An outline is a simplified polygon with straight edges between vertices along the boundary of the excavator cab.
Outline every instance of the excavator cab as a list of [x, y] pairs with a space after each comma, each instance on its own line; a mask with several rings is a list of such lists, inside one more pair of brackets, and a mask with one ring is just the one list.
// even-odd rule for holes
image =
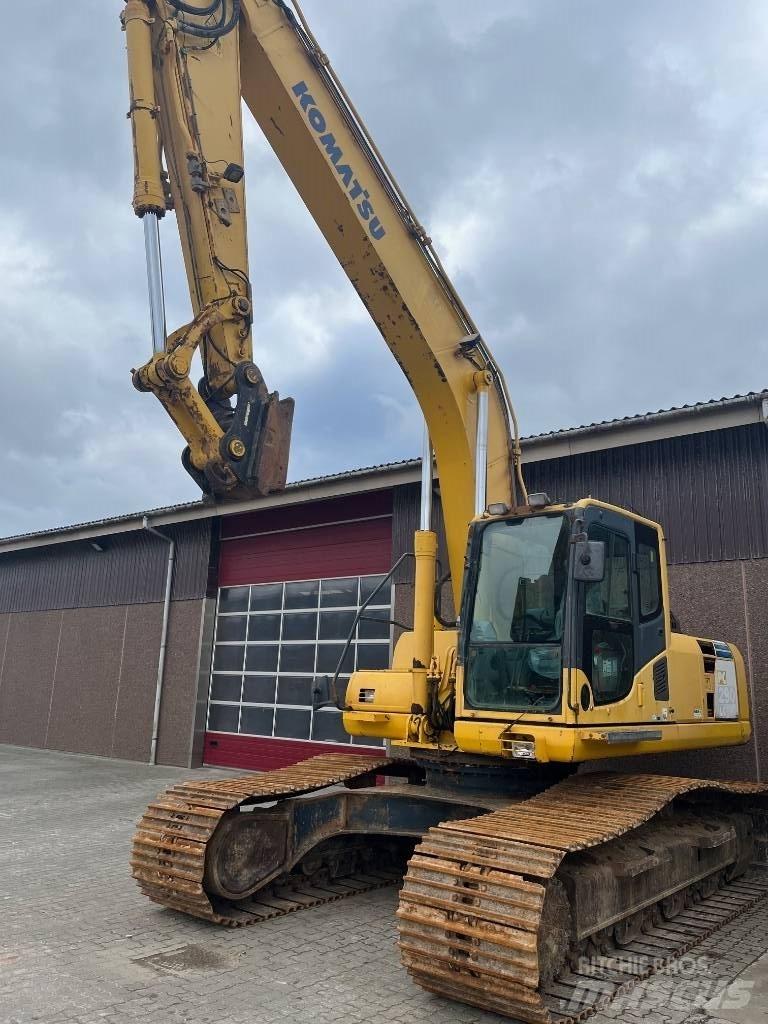
[[568, 697], [567, 682], [571, 668], [584, 676], [578, 696], [582, 709], [619, 702], [630, 692], [636, 673], [665, 650], [668, 625], [662, 586], [660, 533], [657, 528], [621, 512], [595, 505], [477, 524], [472, 537], [471, 571], [463, 620], [467, 623], [463, 638], [464, 689], [465, 707], [514, 712], [561, 714]]
[[686, 636], [671, 630], [664, 536], [657, 523], [593, 498], [564, 506], [546, 502], [526, 514], [478, 517], [471, 525], [461, 613], [456, 629], [435, 629], [428, 658], [414, 633], [403, 634], [395, 649], [392, 671], [353, 674], [346, 696], [345, 726], [353, 735], [380, 736], [416, 751], [438, 750], [441, 757], [473, 755], [562, 763], [744, 742], [750, 733], [745, 669], [738, 648], [723, 641]]

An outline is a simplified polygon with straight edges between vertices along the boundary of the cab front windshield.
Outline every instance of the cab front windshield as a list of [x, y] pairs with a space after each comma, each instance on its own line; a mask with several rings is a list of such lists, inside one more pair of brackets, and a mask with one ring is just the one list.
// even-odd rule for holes
[[551, 711], [559, 709], [561, 698], [562, 650], [568, 556], [569, 529], [564, 516], [541, 516], [491, 523], [483, 530], [479, 570], [470, 624], [465, 673], [465, 697], [469, 707], [494, 710]]

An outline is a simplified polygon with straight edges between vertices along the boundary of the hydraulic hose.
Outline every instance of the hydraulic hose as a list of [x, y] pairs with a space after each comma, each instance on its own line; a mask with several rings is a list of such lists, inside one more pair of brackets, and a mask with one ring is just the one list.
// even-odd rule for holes
[[[233, 0], [231, 16], [226, 21], [226, 7], [223, 2], [221, 7], [222, 15], [217, 25], [209, 26], [193, 24], [186, 21], [182, 23], [182, 29], [185, 34], [211, 39], [218, 39], [229, 33], [238, 25], [240, 16], [240, 0]], [[170, 0], [174, 7], [182, 0]]]
[[183, 2], [183, 0], [168, 0], [168, 2], [175, 10], [192, 15], [203, 16], [207, 16], [216, 12], [222, 7], [224, 0], [214, 0], [205, 7], [200, 7]]

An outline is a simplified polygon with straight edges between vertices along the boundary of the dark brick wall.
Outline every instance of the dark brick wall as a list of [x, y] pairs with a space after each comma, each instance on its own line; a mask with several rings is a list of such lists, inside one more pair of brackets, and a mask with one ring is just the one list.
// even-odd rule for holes
[[[149, 758], [163, 606], [159, 603], [0, 614], [0, 742], [143, 761]], [[193, 747], [203, 600], [172, 601], [157, 761], [164, 764], [187, 765], [195, 763]]]

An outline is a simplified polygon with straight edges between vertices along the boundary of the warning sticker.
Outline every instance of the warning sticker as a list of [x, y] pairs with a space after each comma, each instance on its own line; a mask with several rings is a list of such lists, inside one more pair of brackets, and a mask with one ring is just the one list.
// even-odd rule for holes
[[735, 720], [739, 719], [738, 694], [735, 663], [731, 657], [727, 659], [718, 657], [715, 663], [715, 682], [714, 705], [715, 719], [722, 720]]

